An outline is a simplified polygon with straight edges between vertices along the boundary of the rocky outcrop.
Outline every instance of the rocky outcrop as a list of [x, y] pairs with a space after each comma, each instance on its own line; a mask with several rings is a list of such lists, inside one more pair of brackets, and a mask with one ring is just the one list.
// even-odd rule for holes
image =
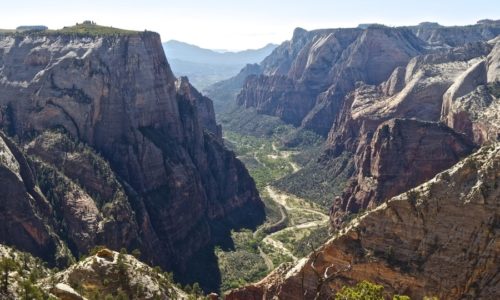
[[437, 23], [425, 22], [418, 25], [409, 27], [414, 32], [416, 36], [425, 41], [432, 47], [454, 47], [469, 43], [488, 40], [495, 38], [496, 36], [500, 34], [500, 20], [480, 20], [475, 25], [465, 26], [456, 26], [448, 27], [442, 26]]
[[[7, 35], [0, 36], [0, 124], [9, 134], [18, 136], [22, 142], [30, 142], [33, 136], [40, 137], [27, 145], [27, 151], [32, 155], [38, 169], [47, 164], [60, 175], [76, 182], [81, 180], [83, 191], [78, 199], [70, 200], [63, 196], [59, 214], [74, 233], [64, 241], [80, 239], [74, 249], [88, 248], [101, 241], [115, 249], [119, 247], [140, 248], [146, 260], [170, 269], [185, 271], [185, 262], [199, 249], [210, 246], [215, 238], [212, 234], [212, 224], [222, 222], [228, 227], [257, 224], [263, 220], [264, 210], [253, 181], [244, 167], [220, 142], [220, 129], [215, 122], [211, 101], [197, 92], [185, 79], [175, 80], [163, 52], [158, 34], [150, 32], [128, 32], [117, 34], [73, 34], [70, 29], [60, 32]], [[53, 144], [42, 136], [47, 129], [62, 128], [74, 141], [88, 146], [103, 157], [93, 161], [75, 149], [66, 149], [64, 144]], [[92, 177], [103, 178], [99, 167], [86, 165], [103, 160], [109, 165], [111, 185], [103, 185]], [[97, 225], [97, 236], [82, 240], [76, 233], [80, 228], [82, 234]]]
[[87, 253], [93, 246], [105, 244], [115, 249], [139, 247], [140, 234], [135, 216], [124, 188], [107, 162], [93, 150], [89, 147], [76, 141], [64, 132], [60, 131], [47, 131], [39, 135], [32, 141], [25, 145], [25, 150], [32, 160], [37, 176], [37, 181], [41, 190], [47, 197], [54, 213], [51, 218], [57, 221], [53, 222], [56, 232], [64, 232], [66, 242], [76, 257]]
[[377, 84], [385, 80], [391, 73], [395, 67], [405, 65], [412, 57], [421, 53], [423, 44], [410, 32], [405, 29], [396, 29], [379, 26], [366, 29], [342, 29], [320, 30], [308, 32], [299, 28], [295, 31], [292, 40], [281, 45], [267, 58], [261, 64], [264, 76], [256, 78], [251, 76], [236, 99], [240, 105], [256, 107], [262, 113], [278, 116], [287, 122], [326, 135], [340, 109], [344, 96], [353, 89], [356, 81], [363, 81], [372, 84]]
[[283, 299], [329, 299], [343, 286], [366, 280], [383, 285], [389, 293], [405, 294], [417, 299], [427, 296], [436, 296], [441, 299], [488, 299], [500, 297], [500, 290], [497, 283], [499, 274], [498, 219], [500, 211], [500, 145], [486, 146], [466, 159], [420, 186], [388, 201], [375, 209], [352, 221], [350, 225], [321, 247], [293, 267], [281, 267], [260, 282], [231, 292], [225, 299], [272, 299], [276, 297]]
[[[435, 23], [423, 23], [417, 26], [391, 28], [375, 24], [349, 29], [331, 29], [307, 31], [298, 27], [294, 32], [292, 39], [285, 42], [273, 51], [260, 65], [262, 77], [250, 76], [237, 98], [237, 103], [245, 107], [256, 107], [259, 113], [277, 116], [289, 123], [302, 128], [309, 129], [326, 136], [337, 118], [341, 117], [346, 95], [355, 90], [357, 81], [370, 85], [378, 85], [387, 80], [396, 68], [406, 66], [410, 59], [418, 55], [429, 53], [437, 53], [438, 57], [444, 57], [440, 53], [444, 51], [458, 57], [461, 53], [452, 53], [451, 49], [458, 47], [465, 49], [476, 47], [473, 43], [483, 43], [496, 37], [500, 32], [498, 21], [486, 20], [472, 26], [445, 27]], [[415, 65], [409, 65], [410, 69], [398, 69], [399, 80], [392, 78], [393, 89], [397, 82], [402, 89], [402, 77], [418, 75], [412, 72], [422, 63], [428, 64], [432, 56], [423, 61], [414, 61]], [[448, 84], [441, 85], [437, 82], [427, 82], [434, 86], [435, 94], [442, 93]], [[422, 76], [429, 77], [434, 70], [430, 69]], [[393, 95], [395, 91], [386, 90], [387, 95]], [[467, 60], [483, 55], [479, 53]], [[448, 61], [458, 61], [448, 57]], [[467, 55], [467, 49], [462, 55]], [[440, 64], [436, 60], [434, 65]], [[434, 104], [439, 107], [439, 103]]]
[[99, 247], [93, 250], [91, 254], [83, 259], [62, 270], [47, 268], [41, 260], [25, 252], [0, 244], [0, 259], [3, 275], [7, 274], [1, 282], [7, 285], [0, 292], [1, 299], [51, 299], [70, 300], [103, 299], [190, 299], [199, 297], [202, 293], [198, 290], [191, 294], [183, 292], [173, 280], [171, 273], [164, 273], [159, 270], [141, 262], [134, 256], [113, 251], [103, 247]]
[[41, 280], [40, 286], [45, 290], [59, 299], [103, 299], [108, 295], [125, 297], [129, 299], [188, 299], [188, 294], [181, 290], [164, 274], [139, 261], [131, 255], [123, 254], [103, 248], [92, 255], [62, 271], [52, 275], [48, 278]]
[[247, 77], [254, 75], [260, 75], [262, 72], [260, 65], [256, 64], [247, 64], [237, 75], [228, 79], [217, 82], [211, 85], [204, 90], [208, 97], [213, 100], [214, 109], [219, 113], [223, 113], [228, 111], [236, 105], [235, 100], [237, 95], [246, 82]]
[[296, 85], [294, 81], [284, 76], [277, 75], [270, 77], [262, 75], [260, 76], [252, 76], [248, 77], [244, 87], [238, 95], [237, 100], [238, 105], [248, 108], [255, 107], [259, 113], [275, 115], [287, 122], [299, 126], [300, 122], [314, 105], [314, 100], [309, 91], [301, 85]]
[[443, 104], [441, 116], [441, 120], [454, 129], [465, 134], [478, 143], [483, 144], [487, 142], [496, 141], [500, 139], [500, 119], [497, 117], [500, 110], [500, 100], [498, 75], [499, 73], [498, 62], [500, 50], [500, 42], [496, 41], [495, 45], [487, 57], [481, 60], [462, 73], [452, 86], [448, 89], [443, 98]]
[[220, 126], [216, 123], [214, 110], [212, 100], [204, 96], [195, 89], [189, 82], [188, 77], [181, 77], [176, 83], [177, 97], [182, 97], [184, 101], [188, 101], [192, 106], [196, 108], [199, 120], [197, 121], [203, 126], [201, 127], [214, 135], [222, 142], [222, 130]]
[[356, 167], [358, 173], [341, 196], [335, 200], [331, 209], [331, 218], [333, 227], [338, 229], [342, 226], [345, 217], [352, 213], [359, 213], [364, 210], [374, 208], [385, 201], [410, 189], [428, 180], [441, 171], [447, 169], [469, 154], [474, 150], [474, 144], [465, 137], [442, 124], [429, 122], [424, 122], [412, 119], [392, 119], [379, 125], [369, 145], [359, 146], [364, 148], [356, 158]]
[[[357, 213], [371, 205], [376, 205], [419, 184], [455, 163], [460, 159], [471, 152], [473, 136], [464, 137], [443, 126], [431, 122], [439, 122], [448, 92], [469, 68], [476, 68], [480, 65], [481, 57], [488, 54], [492, 49], [487, 43], [477, 43], [432, 54], [414, 57], [405, 67], [396, 68], [388, 80], [377, 86], [360, 83], [354, 92], [348, 95], [341, 112], [330, 132], [327, 143], [330, 148], [327, 152], [327, 157], [336, 157], [345, 151], [353, 153], [357, 174], [343, 194], [335, 199], [331, 212], [333, 224], [338, 228], [348, 213]], [[389, 144], [394, 143], [382, 152], [387, 151], [387, 167], [390, 163], [390, 172], [397, 179], [391, 179], [384, 175], [379, 180], [371, 171], [372, 167], [378, 168], [377, 164], [384, 160], [375, 149], [378, 142], [384, 144], [381, 139], [384, 125], [389, 125], [386, 129], [394, 127], [397, 136], [391, 136]], [[424, 162], [429, 156], [438, 154], [440, 163]], [[390, 155], [402, 158], [395, 164]], [[415, 146], [420, 148], [418, 154], [413, 151]], [[465, 91], [470, 88], [464, 87], [459, 89]], [[400, 152], [392, 152], [396, 147]]]
[[2, 192], [0, 196], [0, 220], [3, 224], [0, 233], [0, 238], [4, 243], [16, 246], [32, 253], [48, 261], [64, 263], [68, 262], [70, 255], [58, 237], [45, 222], [45, 218], [50, 214], [50, 205], [38, 188], [34, 184], [35, 180], [30, 167], [22, 155], [20, 150], [15, 147], [14, 143], [2, 134], [0, 134], [0, 189]]

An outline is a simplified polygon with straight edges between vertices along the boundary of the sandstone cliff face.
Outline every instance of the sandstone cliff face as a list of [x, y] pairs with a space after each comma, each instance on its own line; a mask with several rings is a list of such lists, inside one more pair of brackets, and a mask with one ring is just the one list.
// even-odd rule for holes
[[1, 133], [0, 138], [0, 180], [1, 199], [0, 220], [2, 223], [2, 230], [0, 230], [0, 237], [2, 241], [8, 244], [15, 245], [44, 259], [52, 261], [57, 260], [56, 256], [65, 262], [64, 260], [68, 255], [63, 247], [62, 243], [57, 236], [45, 222], [44, 216], [50, 213], [49, 204], [35, 185], [35, 180], [30, 167], [22, 155], [20, 155], [21, 151], [14, 146], [12, 142]]
[[[48, 217], [49, 221], [57, 232], [63, 235], [65, 241], [76, 256], [87, 253], [93, 246], [105, 244], [114, 249], [139, 247], [139, 230], [134, 213], [122, 185], [106, 161], [90, 148], [76, 141], [65, 133], [60, 131], [47, 131], [39, 135], [24, 148], [31, 159], [41, 191], [45, 194], [52, 208], [53, 215]], [[51, 223], [50, 219], [56, 220]]]
[[[445, 27], [434, 23], [425, 23], [415, 26], [396, 28], [389, 28], [379, 25], [372, 25], [365, 28], [316, 30], [309, 32], [299, 28], [295, 30], [292, 38], [277, 48], [260, 64], [262, 77], [257, 78], [250, 76], [237, 98], [237, 103], [246, 107], [256, 107], [260, 113], [278, 116], [287, 122], [316, 132], [326, 136], [335, 120], [340, 116], [345, 101], [344, 97], [355, 89], [356, 81], [371, 85], [377, 85], [386, 80], [395, 68], [404, 66], [414, 57], [421, 54], [438, 52], [457, 47], [466, 47], [470, 44], [483, 42], [495, 38], [500, 32], [499, 22], [486, 20], [472, 26]], [[446, 87], [434, 81], [435, 89], [440, 90]]]
[[[255, 107], [259, 113], [267, 113], [271, 112], [285, 121], [292, 124], [299, 126], [300, 122], [314, 105], [314, 100], [309, 91], [304, 86], [295, 84], [294, 81], [284, 76], [276, 75], [270, 77], [262, 75], [260, 76], [252, 76], [248, 77], [243, 90], [238, 94], [237, 103], [247, 108], [251, 107]], [[272, 85], [271, 89], [267, 88]]]
[[223, 113], [228, 111], [236, 105], [235, 100], [237, 95], [246, 82], [247, 77], [254, 75], [260, 75], [262, 72], [261, 68], [259, 64], [247, 64], [237, 75], [228, 79], [220, 81], [209, 86], [204, 91], [209, 98], [213, 100], [214, 109], [219, 113]]
[[329, 299], [342, 285], [350, 285], [363, 280], [368, 280], [385, 286], [388, 292], [408, 295], [418, 300], [424, 296], [436, 296], [441, 299], [490, 299], [500, 297], [499, 276], [498, 218], [500, 211], [500, 144], [486, 146], [460, 163], [413, 190], [393, 198], [375, 209], [352, 221], [350, 225], [324, 245], [292, 268], [283, 267], [277, 270], [259, 283], [231, 292], [226, 299], [272, 299], [276, 297], [283, 299]]
[[344, 96], [353, 89], [356, 81], [363, 81], [372, 84], [377, 84], [385, 80], [396, 67], [406, 64], [412, 57], [422, 52], [423, 43], [407, 30], [382, 27], [373, 27], [365, 30], [357, 29], [336, 29], [307, 32], [301, 29], [295, 31], [292, 40], [278, 47], [261, 65], [264, 75], [257, 78], [252, 77], [246, 83], [237, 100], [240, 105], [256, 107], [261, 113], [275, 115], [292, 124], [326, 135], [336, 115], [340, 109]]
[[[211, 244], [211, 224], [229, 219], [228, 226], [241, 226], [241, 219], [252, 225], [263, 220], [263, 207], [253, 182], [242, 164], [220, 142], [220, 128], [216, 125], [211, 101], [194, 90], [185, 79], [176, 80], [170, 69], [157, 34], [146, 32], [123, 35], [95, 36], [82, 36], [67, 34], [4, 35], [0, 37], [0, 125], [10, 134], [19, 136], [23, 142], [52, 128], [63, 128], [72, 138], [93, 148], [108, 162], [113, 174], [111, 181], [116, 182], [111, 188], [92, 179], [95, 174], [89, 170], [85, 156], [41, 138], [26, 146], [30, 155], [53, 167], [71, 180], [81, 179], [85, 194], [73, 201], [63, 196], [61, 216], [69, 224], [70, 240], [79, 240], [76, 246], [78, 250], [91, 247], [98, 242], [111, 243], [110, 247], [139, 247], [147, 260], [166, 267], [182, 270], [187, 259], [199, 249]], [[97, 225], [98, 236], [83, 240], [74, 234], [82, 228], [82, 233], [91, 231]]]
[[500, 119], [498, 116], [500, 109], [500, 96], [498, 87], [500, 86], [498, 75], [500, 71], [498, 67], [500, 56], [500, 41], [495, 40], [491, 42], [494, 46], [488, 56], [478, 62], [462, 73], [452, 86], [447, 90], [443, 98], [443, 104], [441, 116], [441, 120], [454, 129], [465, 134], [478, 143], [483, 144], [487, 142], [496, 141], [500, 139]]
[[460, 26], [448, 27], [442, 26], [436, 23], [422, 23], [417, 26], [408, 27], [414, 32], [416, 36], [430, 44], [431, 46], [448, 47], [456, 47], [468, 43], [494, 39], [500, 32], [500, 22], [497, 20], [482, 20], [477, 22], [477, 24], [469, 26]]
[[[359, 83], [356, 89], [346, 97], [345, 103], [330, 132], [328, 142], [330, 148], [327, 152], [327, 156], [336, 157], [344, 151], [354, 154], [357, 175], [342, 196], [336, 198], [331, 210], [332, 222], [335, 227], [340, 227], [347, 214], [365, 209], [369, 206], [380, 203], [419, 184], [452, 165], [472, 151], [473, 147], [472, 141], [480, 142], [474, 136], [450, 126], [466, 136], [457, 134], [445, 126], [430, 122], [439, 122], [444, 111], [445, 104], [451, 96], [447, 96], [450, 90], [466, 93], [477, 86], [476, 81], [469, 79], [472, 83], [459, 89], [454, 87], [470, 68], [477, 69], [483, 57], [491, 51], [491, 46], [486, 43], [476, 43], [413, 58], [406, 66], [396, 68], [388, 80], [376, 86]], [[381, 135], [384, 125], [393, 124], [386, 128], [395, 128], [396, 137], [389, 134], [389, 143], [380, 151], [376, 151], [377, 143], [384, 143]], [[380, 178], [372, 172], [373, 167], [383, 169], [385, 164], [389, 173], [380, 173]], [[434, 163], [425, 159], [435, 156], [440, 163]], [[484, 105], [484, 110], [491, 114], [496, 113]], [[398, 118], [419, 120], [420, 121], [403, 120], [393, 121]], [[394, 175], [393, 179], [386, 177], [390, 174]], [[414, 147], [420, 148], [415, 154]]]
[[186, 101], [190, 102], [191, 105], [196, 108], [198, 117], [198, 123], [201, 124], [202, 128], [215, 135], [218, 139], [222, 141], [222, 131], [220, 125], [217, 124], [215, 118], [215, 114], [213, 106], [211, 99], [208, 98], [199, 93], [189, 82], [188, 77], [182, 77], [176, 81], [176, 85], [177, 97], [182, 97]]
[[412, 119], [392, 119], [378, 126], [371, 141], [366, 145], [360, 146], [359, 153], [355, 159], [357, 174], [342, 195], [335, 200], [331, 209], [331, 218], [333, 227], [339, 229], [344, 221], [343, 217], [351, 213], [358, 213], [364, 210], [374, 208], [383, 202], [412, 188], [430, 179], [437, 173], [450, 167], [469, 154], [474, 150], [474, 144], [465, 137], [442, 124], [430, 122], [425, 122]]

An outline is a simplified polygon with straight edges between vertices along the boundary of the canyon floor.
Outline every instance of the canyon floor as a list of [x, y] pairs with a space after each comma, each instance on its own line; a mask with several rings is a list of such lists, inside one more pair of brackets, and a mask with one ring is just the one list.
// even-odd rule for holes
[[232, 232], [234, 247], [227, 249], [217, 248], [216, 252], [221, 272], [222, 281], [221, 290], [226, 291], [260, 279], [284, 262], [295, 262], [309, 253], [311, 246], [317, 246], [328, 239], [328, 217], [326, 208], [319, 205], [312, 199], [302, 198], [281, 189], [275, 183], [279, 180], [296, 173], [302, 169], [303, 165], [299, 161], [298, 157], [310, 148], [291, 148], [283, 147], [280, 139], [284, 133], [270, 136], [255, 136], [239, 133], [225, 129], [225, 142], [245, 164], [255, 181], [266, 206], [267, 217], [266, 222], [253, 232], [246, 230]]

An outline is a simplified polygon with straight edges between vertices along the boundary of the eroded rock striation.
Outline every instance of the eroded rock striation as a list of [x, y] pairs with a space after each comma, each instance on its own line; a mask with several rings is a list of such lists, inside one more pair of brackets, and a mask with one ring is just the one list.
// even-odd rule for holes
[[291, 40], [284, 43], [274, 50], [260, 65], [261, 71], [258, 77], [249, 77], [237, 98], [237, 103], [245, 107], [255, 107], [261, 113], [277, 116], [290, 123], [326, 136], [340, 113], [345, 101], [345, 96], [354, 90], [358, 81], [370, 85], [377, 85], [385, 81], [397, 67], [404, 67], [415, 56], [449, 50], [456, 47], [465, 47], [469, 44], [482, 43], [495, 38], [500, 32], [499, 22], [486, 20], [471, 26], [444, 27], [434, 23], [423, 23], [416, 26], [391, 28], [376, 24], [352, 28], [315, 30], [309, 32], [300, 28], [296, 29]]
[[[246, 107], [256, 107], [261, 113], [279, 116], [287, 122], [326, 135], [331, 126], [335, 116], [340, 108], [343, 97], [352, 90], [357, 81], [364, 81], [371, 84], [377, 84], [385, 80], [394, 68], [406, 64], [410, 58], [417, 55], [423, 51], [423, 43], [406, 29], [394, 29], [381, 26], [365, 29], [342, 29], [320, 30], [308, 32], [302, 29], [295, 30], [292, 40], [283, 44], [261, 63], [263, 75], [248, 80], [237, 98], [238, 103]], [[282, 113], [285, 108], [289, 113]]]
[[475, 145], [466, 137], [439, 123], [418, 121], [414, 119], [392, 119], [379, 125], [370, 142], [364, 146], [362, 152], [354, 158], [358, 172], [347, 187], [342, 196], [335, 199], [331, 209], [331, 218], [333, 227], [338, 229], [343, 225], [344, 217], [352, 213], [359, 213], [364, 210], [374, 208], [385, 201], [410, 189], [432, 178], [435, 174], [452, 166], [460, 160], [470, 154], [475, 149]]
[[[186, 262], [196, 251], [211, 244], [213, 240], [212, 224], [222, 222], [228, 227], [253, 226], [263, 220], [263, 206], [253, 181], [244, 167], [222, 143], [220, 127], [216, 123], [211, 100], [198, 93], [184, 77], [178, 80], [173, 76], [163, 51], [158, 33], [148, 32], [128, 32], [124, 34], [97, 34], [47, 33], [0, 35], [0, 124], [7, 134], [18, 136], [28, 155], [20, 154], [14, 161], [9, 153], [8, 167], [1, 166], [9, 180], [0, 180], [10, 188], [9, 197], [2, 193], [2, 202], [15, 201], [19, 207], [19, 213], [31, 215], [17, 219], [16, 230], [23, 231], [19, 236], [28, 236], [23, 243], [2, 235], [3, 241], [47, 258], [54, 257], [57, 243], [68, 244], [73, 255], [78, 256], [99, 243], [114, 248], [139, 248], [147, 261], [182, 272]], [[49, 174], [57, 182], [63, 182], [64, 188], [55, 189], [54, 180], [36, 184], [32, 175], [23, 175], [20, 161], [29, 159], [35, 174]], [[37, 220], [56, 213], [58, 225]], [[28, 213], [31, 210], [45, 210], [45, 214]]]
[[498, 221], [500, 210], [500, 144], [496, 143], [482, 148], [477, 152], [429, 181], [407, 192], [393, 198], [375, 209], [352, 221], [350, 225], [337, 234], [333, 238], [295, 266], [283, 266], [258, 283], [231, 292], [225, 299], [272, 299], [276, 297], [283, 299], [329, 299], [343, 286], [366, 280], [384, 285], [389, 293], [405, 294], [417, 299], [427, 296], [436, 296], [441, 299], [485, 299], [498, 298], [500, 294], [498, 283], [500, 274], [498, 257], [500, 249], [497, 242], [499, 238]]
[[[474, 134], [472, 130], [464, 130], [461, 122], [445, 122], [453, 130], [437, 123], [447, 118], [453, 119], [454, 114], [449, 112], [451, 106], [457, 106], [451, 99], [458, 98], [465, 102], [463, 106], [476, 108], [462, 111], [460, 120], [469, 119], [464, 116], [477, 114], [479, 112], [492, 117], [475, 121], [497, 123], [495, 101], [487, 101], [495, 98], [488, 90], [486, 83], [487, 68], [484, 59], [493, 52], [490, 44], [480, 42], [412, 58], [406, 66], [396, 68], [386, 81], [378, 85], [358, 84], [356, 89], [347, 96], [344, 105], [329, 134], [327, 156], [335, 157], [344, 152], [353, 153], [357, 174], [343, 194], [335, 200], [331, 211], [333, 224], [337, 227], [341, 225], [344, 215], [366, 209], [374, 199], [377, 204], [413, 187], [452, 165], [472, 151], [474, 145], [498, 140], [491, 132], [495, 132], [495, 126], [487, 124], [481, 128], [488, 128], [489, 136]], [[394, 131], [389, 130], [390, 142], [382, 151], [375, 151], [377, 143], [384, 143], [380, 140], [383, 127], [389, 124], [395, 125], [386, 128], [399, 128]], [[380, 163], [390, 165], [390, 173], [399, 179], [393, 179], [383, 176], [378, 179], [378, 172], [372, 173], [371, 168], [381, 168]], [[482, 90], [488, 95], [474, 102], [471, 97], [460, 97], [477, 89]], [[438, 163], [424, 160], [435, 155]], [[415, 146], [419, 148], [418, 155], [413, 151]], [[418, 164], [421, 168], [415, 168], [414, 164]], [[393, 153], [394, 147], [400, 150]]]

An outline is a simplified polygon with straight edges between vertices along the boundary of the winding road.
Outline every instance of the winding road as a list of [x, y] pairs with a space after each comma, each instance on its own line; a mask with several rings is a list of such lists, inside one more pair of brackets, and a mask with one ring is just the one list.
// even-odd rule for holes
[[[262, 239], [263, 243], [277, 249], [278, 252], [289, 257], [296, 262], [299, 258], [294, 255], [291, 249], [287, 248], [277, 237], [282, 233], [296, 230], [300, 230], [322, 226], [328, 223], [329, 217], [318, 208], [316, 208], [308, 201], [286, 193], [268, 184], [262, 192], [266, 192], [271, 200], [275, 202], [279, 207], [281, 216], [280, 220], [268, 226], [267, 228], [275, 227], [274, 231], [269, 230], [268, 234]], [[266, 154], [269, 159], [276, 159], [280, 158], [285, 159], [291, 168], [292, 174], [300, 171], [301, 167], [296, 163], [292, 161], [291, 156], [300, 153], [296, 151], [279, 150], [275, 142], [271, 143], [273, 154]], [[282, 228], [278, 225], [287, 221], [289, 214], [294, 211], [305, 212], [314, 215], [314, 220], [296, 224], [290, 224], [286, 227]], [[259, 255], [262, 257], [268, 270], [271, 271], [275, 268], [273, 261], [263, 250], [259, 245], [258, 247]], [[265, 145], [263, 144], [252, 153], [248, 153], [257, 163], [265, 168], [269, 167], [265, 163], [259, 159], [259, 152], [265, 151]], [[262, 227], [253, 233], [254, 238], [257, 238], [264, 228]], [[237, 143], [235, 141], [227, 140], [233, 143]]]
[[[287, 227], [283, 229], [272, 233], [266, 236], [263, 240], [263, 242], [281, 250], [283, 254], [287, 255], [295, 261], [298, 259], [284, 244], [275, 238], [278, 235], [284, 232], [296, 230], [300, 229], [304, 229], [316, 227], [328, 224], [329, 217], [325, 214], [319, 211], [311, 209], [305, 208], [301, 205], [296, 206], [292, 204], [297, 202], [303, 204], [308, 202], [304, 200], [277, 190], [276, 187], [266, 186], [266, 190], [273, 201], [280, 205], [280, 207], [284, 207], [286, 211], [290, 212], [294, 210], [305, 211], [312, 213], [318, 216], [319, 219], [314, 221], [299, 224], [292, 226]], [[293, 198], [295, 201], [286, 201]]]
[[[284, 232], [302, 229], [312, 228], [324, 225], [328, 223], [329, 217], [321, 211], [310, 208], [306, 208], [306, 206], [310, 206], [309, 202], [305, 200], [278, 190], [278, 189], [268, 184], [265, 189], [265, 190], [273, 201], [278, 204], [280, 208], [281, 218], [277, 223], [281, 222], [286, 216], [285, 212], [297, 211], [308, 212], [317, 216], [319, 219], [309, 222], [293, 225], [269, 234], [263, 238], [263, 242], [271, 246], [280, 250], [284, 254], [290, 257], [294, 261], [299, 259], [280, 241], [275, 238], [278, 235]], [[299, 152], [279, 150], [274, 142], [272, 144], [272, 148], [275, 153], [267, 156], [275, 159], [279, 157], [287, 159], [294, 173], [298, 172], [301, 168], [296, 163], [290, 160], [290, 156]], [[264, 253], [259, 246], [259, 253], [266, 263], [267, 267], [271, 270], [274, 266], [268, 255]], [[253, 156], [257, 157], [256, 152]]]

